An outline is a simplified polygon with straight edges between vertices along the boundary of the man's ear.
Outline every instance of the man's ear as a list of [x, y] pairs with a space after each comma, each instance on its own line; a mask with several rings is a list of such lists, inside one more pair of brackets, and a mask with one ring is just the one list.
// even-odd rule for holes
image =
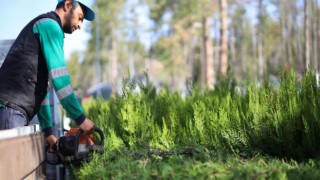
[[70, 10], [72, 7], [72, 1], [70, 0], [66, 0], [64, 6], [64, 8], [63, 8], [65, 12]]

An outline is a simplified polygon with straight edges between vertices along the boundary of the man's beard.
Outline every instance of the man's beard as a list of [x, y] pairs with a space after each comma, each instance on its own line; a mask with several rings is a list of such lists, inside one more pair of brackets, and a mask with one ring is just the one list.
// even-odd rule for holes
[[63, 27], [63, 31], [68, 34], [71, 34], [72, 32], [72, 28], [71, 21], [73, 12], [70, 11], [67, 15], [65, 15], [64, 19], [65, 17], [65, 25]]

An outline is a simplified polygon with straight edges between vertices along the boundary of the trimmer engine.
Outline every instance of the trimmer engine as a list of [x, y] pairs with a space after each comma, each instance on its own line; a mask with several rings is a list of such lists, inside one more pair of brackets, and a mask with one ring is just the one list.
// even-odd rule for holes
[[49, 160], [47, 155], [47, 162], [52, 165], [71, 163], [75, 165], [80, 165], [82, 161], [88, 162], [91, 160], [93, 151], [94, 152], [101, 153], [101, 155], [104, 151], [104, 135], [100, 128], [96, 127], [95, 126], [94, 131], [98, 133], [100, 137], [100, 141], [99, 142], [95, 142], [93, 135], [85, 135], [81, 129], [77, 128], [72, 128], [68, 131], [67, 132], [65, 136], [61, 136], [57, 141], [56, 147], [56, 152], [53, 153], [56, 154], [55, 160]]

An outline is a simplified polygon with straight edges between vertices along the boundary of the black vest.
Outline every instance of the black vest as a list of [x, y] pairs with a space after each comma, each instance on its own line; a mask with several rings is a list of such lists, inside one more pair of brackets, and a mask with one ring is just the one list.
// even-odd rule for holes
[[0, 69], [0, 103], [20, 111], [25, 114], [28, 120], [31, 120], [39, 110], [42, 102], [46, 95], [48, 86], [48, 71], [39, 40], [39, 34], [33, 33], [33, 28], [36, 21], [43, 18], [50, 18], [58, 22], [61, 28], [61, 22], [60, 18], [54, 11], [40, 15], [27, 24], [20, 33], [8, 53]]

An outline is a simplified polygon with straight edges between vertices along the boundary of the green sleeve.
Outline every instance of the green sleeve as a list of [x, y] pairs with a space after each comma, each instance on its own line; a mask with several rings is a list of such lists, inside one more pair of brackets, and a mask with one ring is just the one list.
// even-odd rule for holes
[[49, 98], [49, 94], [48, 92], [40, 107], [40, 109], [37, 115], [38, 115], [38, 117], [41, 129], [45, 132], [45, 135], [46, 137], [52, 134], [53, 134], [52, 128], [51, 113]]
[[49, 73], [49, 80], [55, 91], [59, 99], [61, 104], [71, 118], [75, 120], [78, 125], [79, 125], [84, 121], [85, 117], [83, 113], [83, 110], [79, 102], [74, 93], [71, 83], [70, 77], [67, 70], [66, 65], [64, 58], [64, 53], [63, 49], [64, 43], [64, 34], [61, 28], [57, 22], [49, 18], [45, 18], [36, 22], [33, 28], [33, 32], [39, 35], [40, 44], [44, 55]]

